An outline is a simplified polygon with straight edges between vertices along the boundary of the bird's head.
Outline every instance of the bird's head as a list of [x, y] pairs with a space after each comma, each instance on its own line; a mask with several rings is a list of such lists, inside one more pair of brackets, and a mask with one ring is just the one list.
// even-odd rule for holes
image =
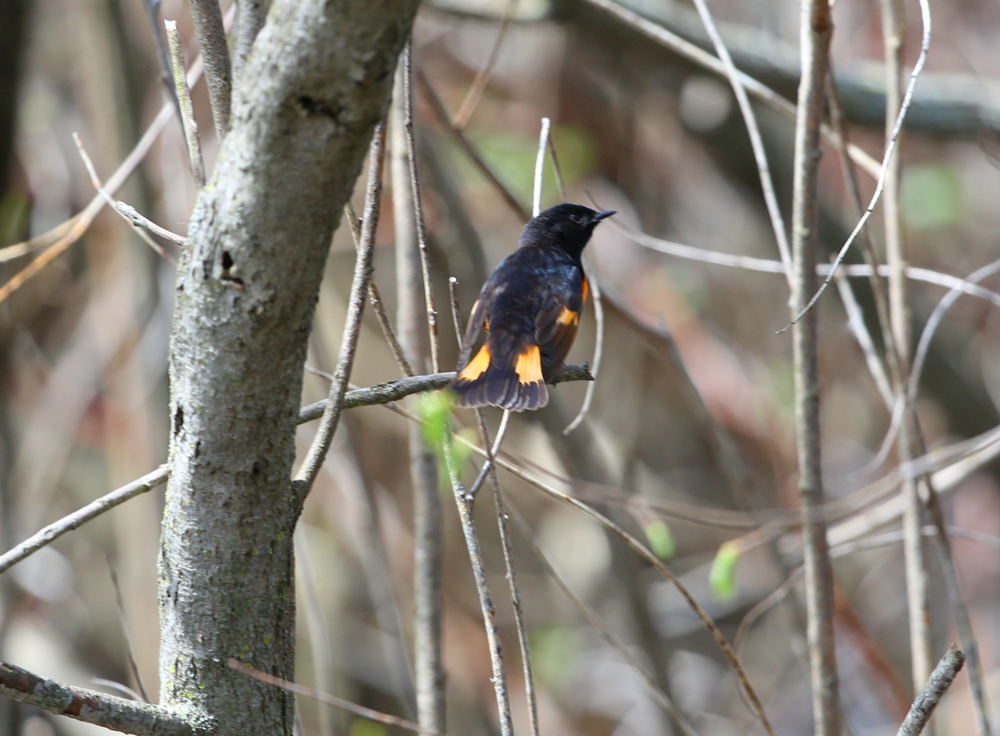
[[559, 247], [575, 258], [579, 257], [590, 238], [595, 227], [604, 219], [615, 214], [615, 210], [598, 212], [585, 206], [565, 203], [561, 204], [544, 211], [527, 223], [521, 235], [521, 245], [539, 245], [545, 247]]

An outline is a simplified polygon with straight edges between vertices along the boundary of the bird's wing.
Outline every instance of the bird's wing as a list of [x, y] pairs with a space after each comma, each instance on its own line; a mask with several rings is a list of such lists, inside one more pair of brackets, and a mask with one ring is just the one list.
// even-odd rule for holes
[[563, 363], [574, 341], [578, 328], [580, 316], [587, 291], [587, 282], [581, 271], [574, 267], [568, 274], [549, 283], [549, 289], [536, 317], [535, 341], [540, 350], [543, 372], [546, 382], [550, 380]]
[[491, 287], [492, 277], [483, 287], [479, 297], [473, 306], [469, 321], [466, 327], [459, 355], [458, 367], [459, 371], [468, 363], [472, 350], [479, 336], [481, 330], [485, 327], [486, 331], [490, 329], [486, 319], [493, 292]]

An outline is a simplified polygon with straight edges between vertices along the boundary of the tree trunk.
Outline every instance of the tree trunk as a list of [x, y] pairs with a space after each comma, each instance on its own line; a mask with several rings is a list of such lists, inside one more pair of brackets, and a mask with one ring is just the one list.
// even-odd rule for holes
[[258, 683], [226, 667], [230, 657], [282, 678], [294, 678], [293, 530], [303, 502], [292, 490], [291, 475], [306, 343], [331, 237], [358, 175], [372, 130], [387, 111], [394, 68], [419, 3], [415, 0], [354, 0], [347, 2], [276, 0], [248, 59], [233, 97], [231, 125], [212, 177], [199, 198], [190, 222], [190, 242], [178, 270], [177, 301], [170, 355], [172, 439], [159, 568], [161, 704], [196, 722], [209, 722], [217, 734], [292, 734], [293, 702], [290, 694]]

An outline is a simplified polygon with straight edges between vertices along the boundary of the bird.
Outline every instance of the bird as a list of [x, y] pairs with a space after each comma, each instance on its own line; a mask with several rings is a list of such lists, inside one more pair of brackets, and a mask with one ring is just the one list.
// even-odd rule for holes
[[[582, 268], [581, 255], [596, 226], [616, 211], [596, 211], [583, 205], [564, 203], [541, 212], [526, 224], [521, 234], [519, 247], [500, 264], [485, 283], [473, 307], [461, 346], [457, 374], [449, 386], [459, 407], [497, 406], [511, 411], [535, 410], [547, 405], [549, 398], [547, 386], [562, 366], [576, 336], [581, 312], [588, 294], [588, 284]], [[486, 340], [471, 359], [472, 351], [484, 329]]]

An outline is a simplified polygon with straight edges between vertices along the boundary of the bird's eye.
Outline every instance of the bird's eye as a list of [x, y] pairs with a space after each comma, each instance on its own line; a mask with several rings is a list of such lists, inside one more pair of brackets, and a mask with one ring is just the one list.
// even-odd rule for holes
[[581, 215], [575, 214], [571, 215], [570, 214], [570, 218], [574, 223], [578, 224], [582, 224], [583, 219]]

